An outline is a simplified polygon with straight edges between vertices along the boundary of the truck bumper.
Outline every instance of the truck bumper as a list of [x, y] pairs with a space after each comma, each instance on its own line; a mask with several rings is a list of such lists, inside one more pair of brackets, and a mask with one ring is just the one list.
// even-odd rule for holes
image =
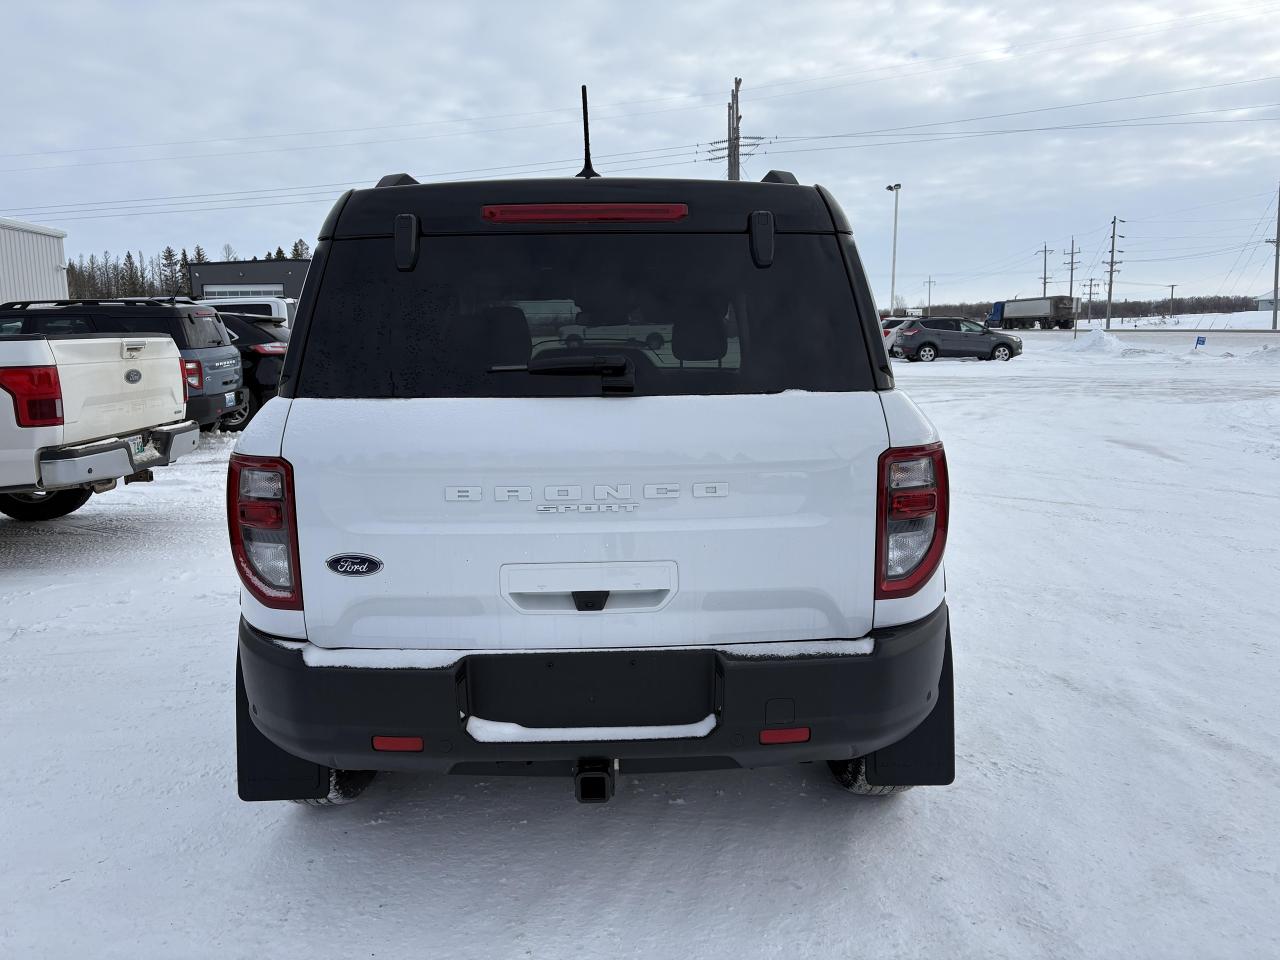
[[199, 439], [198, 425], [190, 420], [139, 432], [147, 441], [146, 452], [139, 457], [124, 439], [117, 438], [86, 444], [42, 451], [39, 458], [40, 489], [52, 489], [77, 486], [126, 477], [145, 469], [166, 465], [195, 449]]
[[[201, 427], [208, 427], [218, 422], [222, 417], [243, 406], [247, 401], [247, 391], [243, 387], [232, 390], [188, 397], [186, 412], [188, 419], [196, 421]], [[228, 395], [232, 396], [232, 401], [228, 403]]]
[[[718, 650], [630, 650], [467, 655], [450, 666], [436, 669], [311, 666], [304, 662], [304, 644], [264, 635], [242, 619], [239, 626], [241, 794], [245, 799], [284, 799], [245, 789], [257, 735], [290, 756], [331, 768], [493, 774], [571, 774], [580, 758], [607, 758], [628, 772], [750, 767], [863, 756], [903, 740], [925, 721], [938, 703], [949, 639], [947, 607], [944, 603], [922, 621], [872, 632], [875, 651], [861, 655], [745, 656]], [[421, 749], [395, 753], [374, 748], [374, 737], [404, 738]], [[608, 738], [610, 727], [648, 728], [648, 739]], [[950, 689], [941, 697], [950, 712]]]

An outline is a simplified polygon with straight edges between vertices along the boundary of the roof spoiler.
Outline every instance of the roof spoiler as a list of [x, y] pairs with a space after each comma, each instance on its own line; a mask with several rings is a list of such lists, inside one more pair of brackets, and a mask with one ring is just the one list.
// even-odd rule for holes
[[376, 184], [376, 188], [410, 185], [416, 185], [420, 182], [406, 173], [384, 175]]
[[770, 170], [760, 181], [764, 183], [776, 183], [792, 185], [798, 185], [798, 180], [794, 174], [788, 171], [776, 170]]

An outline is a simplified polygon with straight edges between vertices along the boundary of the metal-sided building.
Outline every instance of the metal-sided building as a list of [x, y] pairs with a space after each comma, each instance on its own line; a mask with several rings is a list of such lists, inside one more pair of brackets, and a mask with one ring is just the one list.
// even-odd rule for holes
[[194, 297], [200, 298], [264, 296], [294, 298], [299, 298], [310, 260], [283, 260], [215, 261], [189, 264], [190, 288]]
[[68, 287], [64, 249], [65, 232], [51, 228], [0, 217], [0, 302], [24, 299], [55, 299], [68, 297]]

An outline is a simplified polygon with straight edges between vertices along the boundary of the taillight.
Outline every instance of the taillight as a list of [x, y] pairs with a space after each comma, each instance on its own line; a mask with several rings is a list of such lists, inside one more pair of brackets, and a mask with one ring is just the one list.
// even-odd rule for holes
[[259, 601], [270, 608], [302, 610], [302, 598], [291, 464], [282, 459], [232, 454], [229, 466], [227, 498], [229, 531], [233, 558], [243, 586]]
[[672, 222], [684, 219], [688, 214], [688, 205], [683, 203], [542, 203], [538, 204], [500, 204], [482, 206], [482, 216], [485, 221], [496, 223], [587, 222]]
[[179, 357], [180, 377], [182, 383], [183, 395], [183, 399], [184, 405], [189, 399], [189, 395], [188, 384], [186, 378], [186, 362]]
[[918, 591], [936, 573], [942, 558], [946, 539], [949, 505], [948, 479], [945, 455], [941, 443], [889, 449], [879, 458], [879, 488], [877, 510], [877, 572], [876, 599], [887, 599], [908, 596]]
[[0, 368], [0, 388], [11, 395], [16, 422], [19, 427], [59, 426], [63, 424], [63, 404], [60, 387], [60, 380], [56, 366], [21, 366]]
[[287, 349], [287, 344], [280, 342], [270, 342], [250, 345], [250, 349], [254, 352], [265, 355], [280, 355], [286, 353]]
[[197, 360], [183, 360], [184, 380], [188, 387], [199, 390], [203, 388], [204, 377], [202, 363]]

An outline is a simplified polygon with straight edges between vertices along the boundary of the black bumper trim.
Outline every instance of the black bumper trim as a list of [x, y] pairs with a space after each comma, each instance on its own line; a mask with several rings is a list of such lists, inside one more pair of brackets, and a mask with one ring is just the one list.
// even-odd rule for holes
[[[874, 631], [875, 651], [870, 655], [748, 658], [714, 650], [716, 727], [704, 738], [540, 743], [488, 743], [475, 741], [465, 731], [468, 656], [448, 667], [436, 669], [383, 669], [307, 666], [298, 644], [278, 641], [240, 620], [239, 656], [249, 716], [260, 733], [289, 754], [327, 767], [435, 772], [569, 774], [579, 756], [617, 757], [623, 770], [648, 770], [750, 767], [862, 756], [901, 740], [924, 722], [937, 702], [948, 633], [948, 610], [945, 604], [915, 623]], [[761, 746], [758, 734], [768, 726], [811, 728], [809, 742]], [[424, 750], [413, 753], [375, 752], [370, 741], [374, 735], [423, 737]], [[562, 652], [556, 659], [572, 669], [576, 654]]]

